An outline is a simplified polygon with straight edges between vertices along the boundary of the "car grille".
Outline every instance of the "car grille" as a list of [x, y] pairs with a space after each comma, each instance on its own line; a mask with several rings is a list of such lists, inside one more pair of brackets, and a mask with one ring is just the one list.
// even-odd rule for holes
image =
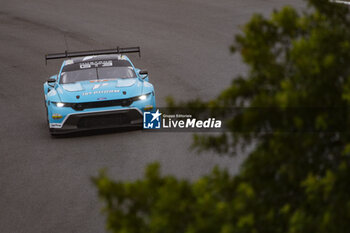
[[78, 128], [90, 128], [103, 127], [118, 126], [130, 124], [130, 118], [128, 118], [126, 114], [111, 114], [109, 115], [97, 116], [83, 117], [80, 119], [77, 125]]
[[135, 109], [120, 109], [122, 110], [107, 111], [95, 112], [74, 114], [70, 116], [65, 123], [64, 126], [65, 129], [83, 129], [104, 128], [124, 126], [129, 126], [137, 124], [142, 124], [143, 115], [139, 110]]

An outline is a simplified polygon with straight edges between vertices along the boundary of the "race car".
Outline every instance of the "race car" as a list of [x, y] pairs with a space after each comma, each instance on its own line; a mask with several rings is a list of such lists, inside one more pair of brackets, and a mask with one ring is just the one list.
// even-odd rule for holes
[[150, 112], [156, 108], [154, 87], [149, 81], [148, 72], [134, 67], [133, 62], [124, 54], [129, 53], [138, 53], [140, 56], [140, 47], [118, 48], [114, 49], [58, 53], [45, 55], [46, 60], [67, 58], [63, 62], [58, 74], [51, 76], [43, 85], [44, 89], [46, 113], [49, 131], [52, 135], [79, 131], [106, 128], [137, 126], [141, 128], [143, 120], [143, 112]]

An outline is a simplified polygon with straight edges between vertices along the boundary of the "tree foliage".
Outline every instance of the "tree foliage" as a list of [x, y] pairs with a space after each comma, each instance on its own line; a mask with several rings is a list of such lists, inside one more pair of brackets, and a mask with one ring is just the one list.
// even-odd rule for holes
[[[230, 86], [215, 99], [205, 104], [209, 106], [220, 107], [224, 110], [219, 113], [227, 120], [229, 133], [218, 136], [196, 136], [194, 141], [196, 148], [212, 149], [218, 152], [234, 153], [234, 148], [253, 144], [254, 148], [242, 166], [240, 173], [234, 177], [217, 168], [210, 174], [194, 182], [179, 180], [174, 177], [160, 175], [158, 164], [150, 165], [143, 179], [133, 182], [114, 182], [103, 173], [93, 179], [99, 191], [99, 195], [106, 204], [107, 226], [110, 231], [134, 233], [148, 232], [201, 233], [209, 232], [236, 233], [254, 232], [261, 233], [348, 232], [350, 228], [350, 146], [347, 111], [350, 99], [350, 16], [348, 8], [323, 0], [307, 0], [308, 8], [303, 12], [298, 12], [290, 6], [274, 12], [269, 19], [257, 14], [243, 27], [242, 34], [236, 36], [235, 42], [231, 49], [240, 53], [250, 71], [244, 76], [235, 78]], [[293, 108], [307, 109], [308, 114], [297, 112], [281, 115], [265, 111], [253, 111], [249, 108], [273, 109], [278, 112]], [[239, 114], [231, 115], [224, 111], [232, 107], [243, 107]], [[317, 107], [327, 110], [318, 111]], [[265, 133], [268, 128], [272, 133]], [[309, 133], [304, 130], [312, 128]], [[240, 129], [247, 132], [242, 134]]]

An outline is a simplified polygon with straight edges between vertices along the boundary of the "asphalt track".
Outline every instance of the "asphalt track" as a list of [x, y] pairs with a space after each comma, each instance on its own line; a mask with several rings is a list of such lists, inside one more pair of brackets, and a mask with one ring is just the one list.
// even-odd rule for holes
[[[114, 179], [132, 180], [142, 176], [146, 164], [155, 161], [161, 162], [164, 173], [171, 174], [192, 179], [209, 172], [215, 164], [229, 168], [232, 173], [237, 172], [243, 156], [233, 158], [219, 157], [209, 152], [199, 155], [188, 150], [191, 143], [191, 133], [146, 133], [141, 131], [109, 132], [86, 134], [65, 138], [53, 138], [49, 136], [46, 125], [42, 84], [51, 74], [55, 74], [60, 62], [51, 62], [45, 67], [44, 54], [50, 52], [60, 52], [66, 49], [64, 35], [66, 36], [69, 50], [102, 49], [117, 46], [142, 46], [142, 59], [132, 56], [135, 66], [149, 69], [150, 79], [156, 88], [158, 106], [164, 106], [166, 96], [171, 95], [177, 99], [187, 100], [197, 97], [208, 99], [214, 97], [229, 84], [234, 76], [246, 70], [239, 57], [230, 55], [228, 48], [233, 40], [233, 36], [255, 11], [268, 15], [274, 8], [278, 8], [287, 2], [278, 0], [132, 0], [75, 1], [63, 0], [58, 1], [44, 0], [28, 1], [22, 0], [0, 1], [0, 176], [0, 233], [47, 233], [80, 232], [89, 233], [104, 232], [104, 218], [100, 212], [101, 204], [89, 179], [92, 175], [96, 175], [99, 169], [108, 168], [109, 173]], [[304, 6], [302, 0], [289, 0], [289, 4], [300, 7]]]

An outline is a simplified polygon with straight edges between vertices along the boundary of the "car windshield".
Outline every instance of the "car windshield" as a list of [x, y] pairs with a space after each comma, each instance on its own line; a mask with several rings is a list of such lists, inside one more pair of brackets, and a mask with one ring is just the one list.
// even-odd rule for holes
[[136, 73], [131, 65], [128, 61], [112, 60], [107, 61], [101, 61], [85, 62], [68, 65], [65, 66], [62, 71], [60, 81], [61, 84], [73, 83], [81, 81], [96, 80], [103, 79], [101, 80], [109, 79], [107, 80], [114, 79], [119, 79], [136, 78]]

